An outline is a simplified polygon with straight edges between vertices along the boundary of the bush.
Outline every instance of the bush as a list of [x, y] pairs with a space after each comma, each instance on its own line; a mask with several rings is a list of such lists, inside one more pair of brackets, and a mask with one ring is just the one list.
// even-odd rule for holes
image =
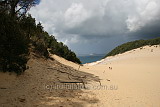
[[22, 73], [25, 69], [26, 71], [26, 64], [28, 60], [29, 51], [28, 50], [28, 46], [29, 40], [26, 36], [24, 32], [24, 31], [21, 30], [18, 22], [13, 18], [6, 14], [3, 14], [0, 18], [0, 68], [1, 66], [0, 70], [4, 71], [5, 72], [7, 71], [12, 72], [16, 72], [18, 74]]
[[38, 55], [45, 56], [47, 59], [49, 56], [49, 55], [46, 45], [45, 47], [45, 42], [44, 44], [43, 40], [39, 40], [34, 42], [35, 49], [35, 53], [40, 54]]

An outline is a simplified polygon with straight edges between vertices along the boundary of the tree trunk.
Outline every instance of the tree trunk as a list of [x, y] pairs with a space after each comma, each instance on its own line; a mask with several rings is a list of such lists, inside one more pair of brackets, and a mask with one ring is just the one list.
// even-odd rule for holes
[[19, 1], [20, 0], [12, 0], [11, 3], [11, 9], [10, 13], [12, 17], [15, 17], [16, 15], [16, 10], [15, 10]]

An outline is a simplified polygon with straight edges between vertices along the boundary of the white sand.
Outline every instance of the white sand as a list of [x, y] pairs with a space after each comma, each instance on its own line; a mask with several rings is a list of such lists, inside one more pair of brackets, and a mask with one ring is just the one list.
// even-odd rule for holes
[[[139, 49], [132, 50], [128, 52], [107, 58], [100, 61], [88, 64], [85, 64], [80, 70], [88, 72], [100, 77], [102, 86], [108, 86], [107, 90], [102, 89], [98, 90], [88, 90], [88, 92], [93, 92], [99, 100], [99, 101], [96, 106], [95, 104], [94, 106], [105, 107], [160, 107], [160, 54], [160, 47], [153, 47], [146, 46], [142, 48], [144, 49], [137, 48]], [[92, 83], [93, 86], [97, 86], [98, 84], [94, 82], [95, 83]], [[111, 90], [113, 86], [117, 90]], [[112, 70], [108, 68], [112, 66]], [[69, 65], [73, 67], [76, 67], [75, 66]]]

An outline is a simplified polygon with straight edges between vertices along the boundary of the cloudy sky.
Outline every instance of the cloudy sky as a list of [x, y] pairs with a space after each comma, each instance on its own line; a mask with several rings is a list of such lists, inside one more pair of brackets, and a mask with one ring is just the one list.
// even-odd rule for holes
[[47, 32], [52, 35], [56, 37], [58, 41], [62, 41], [64, 43], [72, 50], [77, 54], [103, 53], [107, 53], [108, 52], [115, 47], [123, 43], [134, 40], [152, 38], [160, 36], [160, 0], [41, 0], [40, 4], [35, 7], [31, 8], [30, 12], [34, 18], [36, 18], [37, 22], [41, 22]]

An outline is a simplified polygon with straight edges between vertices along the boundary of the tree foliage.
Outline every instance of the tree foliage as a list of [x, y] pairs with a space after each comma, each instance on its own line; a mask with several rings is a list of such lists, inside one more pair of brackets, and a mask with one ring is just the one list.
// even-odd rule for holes
[[79, 64], [81, 63], [79, 59], [77, 57], [75, 53], [71, 51], [68, 47], [61, 42], [57, 42], [57, 41], [54, 36], [50, 35], [45, 31], [44, 32], [43, 27], [41, 23], [35, 24], [35, 19], [30, 16], [32, 15], [28, 15], [28, 16], [23, 18], [21, 22], [23, 23], [22, 26], [23, 29], [27, 32], [29, 33], [26, 35], [29, 35], [32, 45], [35, 47], [34, 51], [38, 54], [45, 56], [47, 59], [49, 56], [49, 54], [47, 50], [48, 48], [50, 53], [58, 55], [68, 60]]
[[11, 71], [13, 71], [19, 74], [25, 70], [26, 70], [26, 64], [28, 60], [28, 53], [29, 55], [28, 46], [29, 40], [25, 34], [23, 30], [21, 30], [20, 25], [16, 20], [8, 15], [4, 14], [3, 13], [3, 17], [0, 17], [0, 70], [5, 71], [13, 72]]
[[26, 14], [27, 12], [31, 7], [36, 5], [37, 3], [38, 5], [39, 0], [1, 0], [0, 3], [0, 8], [1, 12], [0, 10], [1, 13], [4, 12], [8, 13], [13, 17], [17, 16], [20, 17]]

